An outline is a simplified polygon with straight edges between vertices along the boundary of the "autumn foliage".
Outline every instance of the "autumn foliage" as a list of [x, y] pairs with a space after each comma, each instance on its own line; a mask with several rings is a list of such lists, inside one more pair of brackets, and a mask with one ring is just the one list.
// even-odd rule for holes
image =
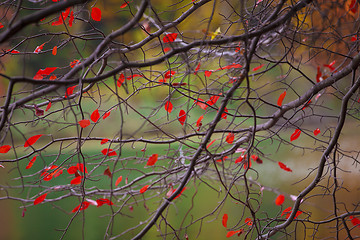
[[[354, 0], [328, 1], [319, 0], [281, 1], [256, 0], [234, 1], [193, 0], [165, 1], [133, 0], [118, 1], [54, 0], [50, 1], [3, 1], [0, 5], [0, 41], [1, 47], [0, 86], [0, 198], [14, 215], [32, 223], [37, 217], [37, 211], [45, 211], [55, 218], [58, 213], [64, 214], [62, 225], [47, 230], [59, 238], [84, 239], [141, 239], [150, 238], [168, 239], [284, 238], [295, 239], [318, 238], [354, 239], [360, 236], [359, 185], [357, 178], [360, 152], [358, 147], [360, 97], [359, 2]], [[89, 232], [89, 226], [96, 226], [96, 233]], [[25, 233], [28, 238], [38, 238], [29, 233]], [[48, 226], [34, 222], [34, 226]]]

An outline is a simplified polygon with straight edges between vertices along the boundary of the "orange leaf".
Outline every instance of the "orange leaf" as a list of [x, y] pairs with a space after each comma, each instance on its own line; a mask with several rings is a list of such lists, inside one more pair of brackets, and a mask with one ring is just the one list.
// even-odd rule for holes
[[85, 128], [89, 126], [90, 124], [90, 120], [84, 119], [85, 120], [81, 120], [78, 122], [81, 128]]
[[176, 33], [172, 33], [165, 35], [163, 38], [163, 42], [165, 43], [174, 42], [176, 39], [178, 34]]
[[75, 185], [81, 184], [81, 179], [84, 177], [82, 176], [79, 176], [75, 177], [75, 178], [71, 180], [70, 184]]
[[246, 224], [250, 226], [254, 225], [253, 224], [253, 222], [250, 218], [246, 218], [245, 221]]
[[173, 108], [173, 106], [171, 102], [169, 101], [168, 100], [165, 104], [165, 106], [164, 106], [166, 111], [170, 113], [171, 113], [171, 112]]
[[278, 162], [278, 164], [280, 167], [282, 169], [289, 172], [292, 172], [292, 169], [291, 169], [281, 162]]
[[234, 134], [233, 133], [229, 133], [226, 138], [226, 142], [230, 144], [232, 144], [234, 140]]
[[252, 69], [252, 71], [256, 71], [260, 69], [265, 65], [263, 64], [259, 65], [259, 66]]
[[282, 106], [282, 103], [286, 95], [286, 91], [285, 91], [281, 94], [280, 95], [278, 99], [277, 104], [278, 106]]
[[33, 157], [30, 161], [26, 167], [26, 169], [30, 169], [33, 165], [36, 160], [37, 156], [37, 155]]
[[50, 101], [49, 102], [45, 110], [46, 111], [47, 111], [51, 108], [52, 104]]
[[100, 117], [100, 115], [98, 111], [98, 109], [96, 109], [91, 115], [91, 117], [90, 117], [93, 122], [97, 122]]
[[298, 138], [300, 135], [301, 134], [301, 130], [297, 129], [296, 129], [292, 135], [291, 134], [290, 141], [294, 141], [294, 140], [298, 139]]
[[146, 165], [148, 166], [152, 166], [157, 162], [158, 158], [158, 154], [152, 154], [152, 156], [150, 156]]
[[179, 113], [179, 118], [178, 119], [181, 125], [185, 125], [184, 124], [186, 120], [186, 115], [185, 111], [181, 109]]
[[313, 131], [313, 132], [316, 137], [320, 132], [320, 129], [318, 128]]
[[54, 46], [52, 52], [53, 55], [56, 55], [57, 53], [57, 46]]
[[222, 225], [226, 228], [227, 228], [228, 214], [225, 213], [223, 216], [222, 221]]
[[104, 144], [110, 140], [106, 138], [105, 138], [103, 139], [102, 139], [100, 144], [102, 144], [100, 145]]
[[11, 146], [9, 145], [4, 145], [0, 147], [0, 153], [7, 153], [11, 148]]
[[103, 149], [101, 152], [103, 153], [103, 155], [111, 156], [115, 156], [118, 154], [112, 149]]
[[46, 199], [47, 193], [44, 194], [38, 197], [34, 200], [34, 205], [36, 205], [42, 202]]
[[279, 206], [282, 205], [285, 199], [284, 195], [280, 194], [281, 195], [278, 195], [275, 201], [275, 204]]
[[93, 7], [91, 12], [91, 16], [94, 21], [101, 21], [101, 10], [98, 8], [97, 7]]
[[115, 183], [115, 187], [116, 185], [117, 187], [122, 180], [122, 176], [118, 177], [118, 178]]
[[112, 176], [112, 174], [109, 168], [110, 167], [107, 167], [103, 174], [109, 177], [110, 179]]
[[37, 142], [40, 137], [44, 135], [42, 134], [38, 134], [40, 135], [35, 135], [31, 137], [28, 139], [27, 140], [24, 145], [24, 147], [28, 147], [32, 145]]
[[150, 185], [146, 185], [140, 189], [140, 193], [142, 194], [142, 193], [146, 192], [149, 186]]

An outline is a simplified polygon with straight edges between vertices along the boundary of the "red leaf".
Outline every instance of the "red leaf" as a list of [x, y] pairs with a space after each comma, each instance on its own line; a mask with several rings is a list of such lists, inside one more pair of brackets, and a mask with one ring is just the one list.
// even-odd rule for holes
[[195, 104], [199, 106], [201, 109], [206, 110], [207, 106], [204, 101], [203, 99], [199, 98], [196, 100], [194, 100]]
[[223, 216], [222, 221], [222, 225], [226, 228], [227, 228], [228, 214], [225, 213]]
[[291, 169], [281, 162], [278, 162], [278, 164], [280, 167], [282, 169], [289, 172], [292, 172], [292, 169]]
[[81, 211], [87, 209], [89, 207], [90, 203], [86, 201], [85, 201], [71, 211], [74, 213], [78, 211]]
[[[180, 193], [172, 200], [174, 200], [181, 196], [181, 194], [188, 188], [184, 187]], [[176, 190], [178, 189], [174, 189], [174, 193]]]
[[169, 101], [168, 100], [165, 104], [165, 106], [164, 106], [166, 111], [170, 113], [171, 113], [171, 112], [173, 108], [173, 106], [171, 102]]
[[212, 75], [212, 71], [205, 71], [204, 74], [206, 77], [210, 77]]
[[52, 52], [53, 55], [56, 55], [57, 53], [57, 46], [54, 46]]
[[172, 33], [165, 35], [163, 38], [163, 42], [165, 43], [174, 42], [176, 39], [178, 34], [176, 33]]
[[122, 180], [122, 176], [118, 177], [118, 178], [115, 183], [115, 187], [116, 185], [117, 187]]
[[163, 50], [165, 53], [171, 50], [171, 48], [169, 47], [164, 48]]
[[217, 139], [215, 139], [209, 143], [206, 148], [208, 149]]
[[278, 195], [275, 201], [275, 204], [279, 206], [282, 205], [285, 199], [284, 195], [280, 194], [281, 195]]
[[329, 64], [324, 64], [324, 67], [326, 67], [330, 69], [332, 73], [335, 69], [333, 66], [334, 65], [336, 61], [335, 60], [333, 61]]
[[105, 119], [110, 115], [111, 111], [106, 112], [103, 116], [103, 119]]
[[263, 64], [259, 65], [259, 66], [252, 69], [252, 71], [256, 71], [260, 69], [265, 65]]
[[320, 132], [321, 132], [319, 128], [318, 128], [313, 131], [313, 132], [316, 137]]
[[111, 156], [115, 156], [118, 154], [112, 149], [103, 149], [101, 152], [103, 153], [103, 155]]
[[197, 74], [198, 70], [199, 70], [201, 65], [200, 62], [199, 63], [196, 68], [194, 72], [195, 76]]
[[4, 27], [4, 26], [1, 22], [0, 25], [0, 29]]
[[181, 109], [179, 113], [179, 118], [178, 119], [181, 125], [184, 125], [186, 119], [186, 115], [185, 111]]
[[63, 22], [61, 15], [60, 13], [58, 20], [51, 23], [53, 24], [50, 25], [54, 26], [58, 26], [64, 23]]
[[30, 169], [33, 165], [36, 160], [37, 156], [37, 155], [33, 157], [30, 161], [26, 167], [26, 169]]
[[84, 177], [82, 176], [79, 176], [75, 177], [75, 178], [71, 180], [70, 184], [75, 185], [81, 184], [81, 179]]
[[239, 234], [243, 233], [244, 230], [242, 229], [235, 231], [229, 231], [226, 236], [228, 238], [236, 234], [241, 235]]
[[166, 78], [164, 79], [168, 79], [172, 77], [176, 72], [174, 71], [170, 71], [170, 70], [166, 72], [164, 77]]
[[113, 205], [113, 201], [112, 203], [109, 199], [103, 198], [98, 199], [96, 200], [97, 206], [98, 207], [102, 206], [102, 205], [106, 204], [110, 206], [111, 205]]
[[110, 167], [107, 167], [103, 174], [109, 177], [110, 179], [112, 176], [112, 174], [109, 168]]
[[317, 66], [317, 70], [316, 81], [317, 83], [321, 81], [321, 79], [320, 79], [322, 75], [321, 70], [320, 72], [320, 68], [321, 67]]
[[69, 27], [72, 27], [74, 19], [74, 15], [73, 11], [71, 11], [69, 20], [68, 24], [69, 22]]
[[230, 144], [232, 144], [234, 140], [234, 134], [233, 133], [229, 133], [226, 138], [226, 142]]
[[85, 128], [89, 126], [90, 124], [90, 120], [84, 119], [85, 120], [81, 120], [78, 122], [81, 128]]
[[158, 154], [152, 154], [152, 156], [150, 156], [146, 165], [148, 166], [152, 166], [157, 162], [158, 158]]
[[281, 216], [282, 216], [286, 213], [291, 213], [291, 208], [293, 207], [289, 207], [287, 208], [282, 212]]
[[357, 41], [357, 36], [352, 36], [350, 41], [353, 42]]
[[282, 103], [286, 95], [286, 91], [285, 91], [281, 94], [280, 95], [278, 99], [277, 104], [278, 106], [282, 106]]
[[42, 43], [39, 47], [38, 45], [34, 51], [34, 53], [38, 53], [41, 52], [41, 51], [43, 48], [45, 44], [44, 42], [43, 45]]
[[301, 134], [301, 130], [297, 129], [296, 129], [292, 135], [291, 134], [290, 141], [294, 141], [294, 140], [298, 139], [298, 138], [300, 135]]
[[214, 96], [210, 97], [210, 98], [207, 102], [207, 104], [212, 106], [212, 105], [216, 104], [216, 103], [220, 97], [221, 96]]
[[221, 118], [226, 119], [227, 119], [227, 115], [228, 111], [226, 107], [225, 107], [224, 111], [221, 116]]
[[38, 197], [34, 200], [34, 205], [36, 205], [42, 202], [46, 199], [47, 193], [44, 194]]
[[245, 222], [248, 226], [252, 226], [253, 225], [253, 221], [249, 218], [247, 218], [246, 217]]
[[256, 155], [252, 155], [251, 158], [259, 164], [262, 164], [264, 162]]
[[74, 89], [78, 86], [76, 85], [74, 86], [68, 87], [66, 91], [64, 99], [65, 98], [66, 98], [73, 94]]
[[35, 135], [31, 137], [28, 139], [27, 140], [24, 145], [24, 147], [28, 147], [32, 145], [37, 142], [40, 137], [44, 135], [42, 134], [38, 134], [40, 135]]
[[128, 4], [128, 2], [124, 2], [120, 7], [121, 8], [125, 8]]
[[49, 102], [45, 110], [46, 111], [47, 111], [51, 108], [52, 104], [50, 101]]
[[56, 67], [48, 67], [43, 70], [41, 69], [40, 68], [34, 77], [32, 78], [35, 80], [41, 80], [45, 77], [50, 74], [58, 68]]
[[145, 185], [145, 186], [141, 188], [139, 192], [142, 194], [142, 193], [146, 192], [149, 186], [150, 185]]
[[204, 116], [202, 114], [198, 119], [196, 125], [198, 127], [197, 131], [199, 131], [201, 126], [202, 126], [201, 120], [202, 121]]
[[216, 71], [227, 69], [236, 68], [241, 68], [242, 66], [243, 65], [233, 63], [233, 64], [223, 67], [218, 68]]
[[101, 10], [98, 8], [97, 7], [93, 7], [91, 12], [91, 16], [94, 21], [101, 21]]
[[69, 174], [74, 174], [78, 171], [78, 167], [76, 166], [72, 166], [68, 168], [67, 171]]
[[79, 60], [75, 60], [71, 62], [69, 63], [71, 64], [69, 64], [71, 68], [74, 68], [75, 66], [80, 64]]
[[4, 145], [0, 147], [0, 153], [7, 153], [11, 148], [11, 146], [9, 145]]
[[353, 225], [358, 227], [359, 229], [360, 227], [360, 220], [357, 218], [353, 216], [351, 216], [349, 217]]
[[121, 87], [124, 81], [125, 81], [125, 77], [124, 74], [120, 74], [119, 79], [117, 81], [117, 86], [120, 87]]
[[103, 140], [102, 138], [100, 145], [101, 143], [101, 145], [106, 143], [110, 140], [106, 138], [105, 138]]
[[98, 111], [98, 109], [96, 109], [91, 115], [91, 117], [90, 117], [93, 122], [97, 122], [100, 117], [100, 115]]
[[84, 167], [83, 163], [77, 163], [77, 165], [76, 165], [80, 172], [84, 172], [85, 169], [85, 173], [88, 173], [86, 166]]
[[304, 106], [302, 109], [303, 110], [307, 107], [309, 106], [312, 101], [313, 100], [309, 100]]

